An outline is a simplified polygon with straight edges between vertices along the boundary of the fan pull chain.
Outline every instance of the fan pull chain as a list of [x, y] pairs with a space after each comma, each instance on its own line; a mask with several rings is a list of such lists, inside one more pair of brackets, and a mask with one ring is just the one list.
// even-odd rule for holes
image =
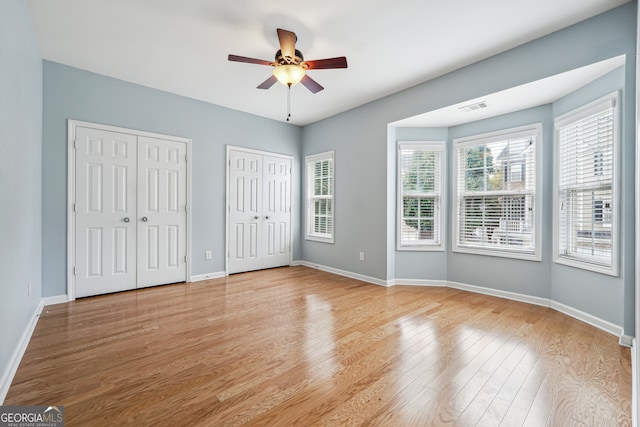
[[290, 120], [291, 114], [290, 110], [291, 110], [290, 106], [291, 102], [291, 85], [289, 82], [288, 86], [287, 97], [287, 117], [286, 121], [288, 122]]

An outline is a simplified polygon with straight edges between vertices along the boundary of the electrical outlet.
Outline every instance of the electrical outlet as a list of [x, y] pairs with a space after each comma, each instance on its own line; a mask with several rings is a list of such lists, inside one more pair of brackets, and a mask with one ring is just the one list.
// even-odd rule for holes
[[205, 259], [209, 260], [210, 259], [212, 258], [212, 251], [208, 250], [209, 251], [205, 251]]
[[32, 283], [30, 280], [28, 283], [28, 296], [30, 297], [32, 293]]
[[360, 252], [359, 255], [359, 259], [360, 261], [364, 261], [365, 257], [365, 256], [364, 252]]

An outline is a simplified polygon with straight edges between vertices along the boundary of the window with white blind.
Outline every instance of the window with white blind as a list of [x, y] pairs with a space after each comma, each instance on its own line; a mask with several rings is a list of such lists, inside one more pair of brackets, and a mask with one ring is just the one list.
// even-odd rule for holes
[[534, 260], [540, 260], [540, 182], [541, 124], [536, 124], [519, 128], [454, 140], [454, 189], [455, 193], [454, 210], [455, 223], [453, 228], [454, 238], [453, 251]]
[[555, 119], [555, 144], [556, 148], [554, 218], [554, 253], [556, 262], [603, 273], [614, 275], [618, 275], [618, 228], [619, 206], [618, 202], [617, 141], [618, 116], [617, 109], [618, 97], [615, 93]]
[[306, 193], [307, 197], [306, 214], [306, 228], [305, 239], [312, 240], [329, 243], [333, 243], [334, 235], [334, 200], [333, 196], [334, 188], [334, 151], [306, 156]]
[[442, 208], [443, 204], [443, 181], [442, 176], [444, 157], [444, 142], [400, 142], [398, 158], [398, 205], [397, 246], [398, 250], [444, 250], [443, 234], [444, 226]]

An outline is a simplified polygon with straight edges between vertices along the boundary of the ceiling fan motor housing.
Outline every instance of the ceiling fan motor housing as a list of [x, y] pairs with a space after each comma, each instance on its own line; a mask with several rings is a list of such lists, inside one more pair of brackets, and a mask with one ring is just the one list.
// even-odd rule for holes
[[285, 65], [292, 64], [299, 65], [303, 63], [304, 59], [303, 54], [297, 49], [295, 49], [295, 57], [293, 58], [283, 56], [281, 49], [279, 49], [275, 55], [275, 63], [281, 65]]

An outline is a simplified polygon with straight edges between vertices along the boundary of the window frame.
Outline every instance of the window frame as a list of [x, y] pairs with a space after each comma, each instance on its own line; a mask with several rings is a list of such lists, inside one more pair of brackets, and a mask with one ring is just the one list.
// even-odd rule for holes
[[[305, 195], [306, 199], [305, 216], [305, 240], [314, 241], [333, 244], [335, 233], [335, 150], [309, 155], [305, 157]], [[313, 209], [314, 201], [318, 198], [326, 199], [331, 201], [331, 233], [317, 233], [312, 230], [314, 222], [315, 214]], [[312, 186], [311, 179], [315, 180], [315, 163], [327, 160], [331, 160], [330, 191], [331, 195], [320, 195], [310, 194]]]
[[[541, 247], [542, 225], [541, 219], [544, 211], [542, 193], [542, 159], [543, 135], [541, 122], [527, 125], [459, 138], [453, 139], [453, 173], [452, 192], [453, 196], [451, 230], [453, 252], [480, 255], [500, 257], [532, 261], [542, 261]], [[462, 197], [459, 186], [460, 160], [460, 151], [467, 147], [484, 145], [495, 142], [522, 137], [529, 135], [535, 135], [535, 175], [533, 195], [533, 231], [531, 237], [533, 241], [533, 250], [516, 250], [508, 247], [474, 246], [466, 245], [460, 242], [460, 221]], [[525, 197], [530, 193], [522, 192], [522, 196]], [[511, 193], [516, 197], [519, 193], [515, 191]], [[483, 192], [489, 196], [493, 193]], [[504, 194], [510, 191], [499, 191]]]
[[[620, 95], [618, 90], [554, 118], [554, 179], [553, 234], [553, 259], [554, 263], [617, 277], [620, 273], [620, 229], [621, 223], [620, 189], [621, 183], [620, 158], [621, 147], [620, 120]], [[613, 126], [611, 187], [612, 197], [612, 206], [607, 208], [603, 200], [597, 199], [602, 205], [600, 222], [595, 219], [595, 204], [593, 209], [594, 215], [593, 222], [598, 222], [604, 227], [611, 229], [611, 265], [599, 263], [577, 255], [560, 255], [561, 232], [560, 189], [560, 134], [561, 128], [586, 118], [607, 108], [612, 108]], [[605, 157], [601, 151], [597, 151], [593, 159], [594, 176], [602, 176], [605, 166], [599, 164], [599, 159]], [[585, 162], [590, 161], [585, 158]]]
[[[444, 212], [446, 208], [446, 196], [445, 187], [446, 172], [445, 168], [446, 160], [446, 141], [398, 141], [396, 176], [397, 191], [396, 205], [396, 249], [399, 251], [444, 251], [446, 238], [445, 234], [446, 228]], [[402, 187], [402, 150], [406, 148], [421, 149], [424, 151], [433, 151], [439, 153], [440, 183], [439, 188], [435, 191], [433, 196], [426, 196], [436, 198], [436, 208], [434, 212], [434, 220], [438, 226], [434, 225], [434, 232], [436, 228], [439, 235], [439, 241], [431, 243], [428, 239], [418, 240], [414, 243], [410, 241], [404, 241], [402, 238], [402, 221], [404, 193]]]

